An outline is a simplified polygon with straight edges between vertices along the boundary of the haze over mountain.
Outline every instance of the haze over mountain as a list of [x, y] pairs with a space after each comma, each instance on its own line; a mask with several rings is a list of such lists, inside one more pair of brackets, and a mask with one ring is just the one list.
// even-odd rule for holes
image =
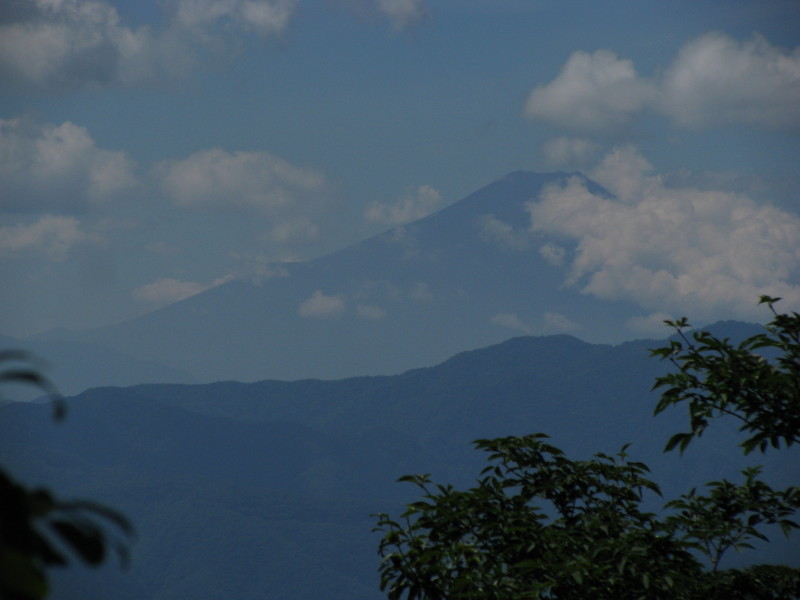
[[[52, 381], [57, 381], [59, 392], [66, 395], [75, 395], [91, 387], [108, 386], [126, 386], [144, 382], [181, 382], [188, 383], [196, 381], [189, 374], [153, 361], [139, 360], [111, 348], [90, 343], [63, 341], [27, 340], [0, 335], [0, 348], [8, 349], [23, 350], [38, 358], [45, 358], [39, 363]], [[7, 396], [16, 400], [33, 399], [42, 393], [26, 385], [13, 385], [13, 391], [7, 391]]]
[[306, 262], [272, 264], [255, 281], [233, 280], [179, 302], [119, 325], [74, 333], [50, 332], [39, 339], [89, 342], [110, 347], [140, 359], [155, 361], [189, 374], [199, 381], [322, 378], [395, 373], [440, 361], [457, 352], [494, 343], [520, 333], [571, 333], [590, 341], [618, 341], [639, 336], [624, 324], [642, 310], [629, 303], [601, 301], [565, 284], [564, 257], [575, 249], [569, 242], [531, 231], [531, 216], [526, 205], [547, 186], [576, 178], [597, 196], [608, 193], [581, 174], [514, 172], [436, 213], [334, 253]]
[[[379, 599], [373, 512], [395, 512], [415, 495], [412, 486], [394, 481], [406, 473], [431, 473], [435, 481], [472, 485], [485, 459], [469, 443], [477, 438], [545, 432], [574, 459], [600, 451], [612, 454], [629, 441], [631, 458], [649, 463], [667, 499], [711, 479], [734, 478], [745, 464], [766, 464], [765, 478], [777, 486], [798, 481], [797, 449], [743, 457], [737, 447], [736, 422], [720, 420], [682, 455], [660, 452], [669, 434], [686, 428], [686, 417], [678, 408], [653, 418], [655, 395], [650, 390], [654, 376], [663, 373], [666, 365], [648, 357], [648, 349], [660, 344], [651, 340], [612, 345], [588, 344], [568, 335], [519, 337], [491, 347], [462, 353], [436, 366], [413, 370], [400, 375], [317, 381], [159, 385], [93, 389], [66, 401], [70, 410], [64, 423], [53, 424], [48, 406], [20, 402], [4, 407], [0, 425], [0, 462], [32, 484], [43, 483], [67, 497], [90, 497], [124, 510], [138, 528], [132, 571], [120, 573], [110, 565], [99, 572], [73, 568], [57, 573], [54, 600], [111, 597], [121, 600], [163, 600], [229, 598], [276, 598], [346, 600]], [[756, 551], [755, 561], [776, 561], [799, 555], [796, 535], [787, 544], [778, 531], [769, 533], [773, 543]], [[736, 336], [753, 334], [754, 325], [719, 324], [718, 335]], [[726, 566], [743, 559], [730, 552]], [[652, 497], [652, 508], [661, 507], [662, 500]]]
[[[74, 569], [56, 573], [53, 600], [195, 600], [212, 599], [378, 600], [373, 512], [398, 509], [413, 493], [394, 479], [407, 472], [431, 472], [436, 480], [471, 485], [483, 461], [468, 444], [473, 438], [543, 431], [574, 457], [631, 445], [632, 457], [649, 462], [668, 493], [736, 472], [745, 461], [735, 444], [735, 424], [722, 421], [680, 457], [660, 453], [667, 436], [686, 422], [678, 410], [653, 419], [652, 378], [664, 369], [645, 352], [669, 334], [662, 320], [686, 315], [695, 326], [713, 322], [721, 334], [742, 337], [771, 316], [758, 295], [781, 296], [780, 310], [800, 311], [800, 27], [800, 2], [670, 2], [374, 0], [0, 0], [0, 345], [41, 355], [45, 374], [70, 397], [67, 421], [55, 425], [49, 407], [20, 385], [0, 388], [0, 464], [26, 485], [44, 484], [60, 496], [93, 498], [126, 511], [140, 532], [131, 573]], [[788, 485], [798, 482], [798, 449], [766, 455], [767, 477]], [[796, 536], [790, 546], [770, 545], [759, 561], [800, 557]]]

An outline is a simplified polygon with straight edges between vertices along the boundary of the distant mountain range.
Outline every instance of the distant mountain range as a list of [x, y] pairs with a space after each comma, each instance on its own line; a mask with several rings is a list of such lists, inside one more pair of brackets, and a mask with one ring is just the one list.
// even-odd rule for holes
[[[98, 344], [172, 371], [159, 381], [199, 381], [322, 378], [331, 379], [360, 375], [394, 374], [441, 361], [460, 351], [495, 343], [519, 334], [572, 333], [588, 341], [621, 341], [630, 337], [623, 324], [640, 310], [630, 304], [601, 301], [563, 285], [565, 267], [552, 264], [539, 250], [549, 239], [530, 232], [530, 215], [524, 206], [546, 186], [582, 174], [514, 172], [434, 214], [320, 258], [298, 263], [273, 264], [259, 281], [235, 280], [129, 321], [108, 327], [78, 332], [53, 331], [36, 339], [40, 342], [51, 341]], [[593, 192], [604, 193], [601, 187], [586, 179]], [[99, 372], [95, 384], [123, 382], [103, 380]]]
[[[52, 381], [58, 382], [58, 389], [62, 394], [73, 395], [92, 387], [105, 386], [128, 386], [146, 382], [183, 382], [188, 383], [198, 381], [189, 374], [153, 361], [136, 359], [120, 351], [93, 343], [69, 341], [26, 340], [0, 335], [0, 349], [24, 350], [36, 357], [42, 358], [41, 369]], [[40, 390], [21, 385], [6, 393], [9, 397], [18, 400], [33, 399], [40, 395]]]
[[[567, 335], [520, 337], [483, 349], [463, 352], [434, 367], [415, 369], [398, 375], [361, 377], [338, 380], [264, 381], [257, 383], [222, 382], [203, 385], [152, 385], [93, 389], [69, 399], [67, 421], [54, 425], [47, 405], [17, 402], [0, 408], [0, 462], [28, 483], [45, 483], [62, 495], [94, 498], [124, 510], [138, 527], [132, 571], [67, 569], [57, 575], [53, 600], [95, 598], [171, 600], [233, 598], [290, 598], [294, 600], [378, 600], [376, 538], [370, 513], [393, 512], [414, 496], [412, 487], [394, 481], [406, 473], [432, 473], [434, 480], [468, 486], [474, 481], [484, 460], [469, 444], [476, 438], [543, 432], [572, 457], [587, 457], [598, 451], [613, 453], [628, 441], [632, 458], [649, 463], [667, 498], [711, 479], [733, 478], [745, 464], [764, 463], [766, 478], [779, 485], [797, 484], [800, 471], [798, 451], [741, 456], [733, 421], [720, 420], [682, 456], [660, 452], [668, 436], [686, 427], [686, 417], [678, 408], [654, 418], [653, 379], [667, 367], [647, 354], [659, 341], [636, 341], [613, 346], [586, 343]], [[762, 562], [800, 556], [800, 537], [787, 542], [775, 531], [772, 544], [758, 550], [754, 558]], [[729, 322], [716, 325], [716, 334], [736, 338], [754, 333], [756, 326]]]

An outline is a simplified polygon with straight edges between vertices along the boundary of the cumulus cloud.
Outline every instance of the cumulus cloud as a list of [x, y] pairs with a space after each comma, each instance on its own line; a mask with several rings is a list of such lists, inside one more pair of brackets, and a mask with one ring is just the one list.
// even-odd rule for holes
[[590, 175], [618, 197], [612, 198], [595, 195], [588, 190], [583, 179], [574, 176], [565, 183], [548, 187], [528, 206], [533, 230], [549, 233], [575, 242], [578, 246], [571, 261], [568, 283], [579, 286], [583, 292], [602, 298], [633, 301], [650, 310], [705, 316], [749, 317], [755, 314], [757, 298], [762, 294], [785, 297], [791, 306], [800, 302], [800, 286], [796, 284], [800, 262], [800, 218], [769, 205], [761, 205], [744, 196], [720, 191], [666, 187], [660, 177], [650, 174], [650, 165], [633, 147], [615, 149]]
[[133, 162], [125, 153], [98, 148], [86, 129], [67, 121], [59, 125], [39, 125], [22, 119], [0, 120], [0, 184], [4, 191], [0, 199], [0, 210], [25, 212], [39, 210], [82, 211], [134, 186]]
[[671, 65], [658, 77], [646, 78], [638, 75], [631, 60], [619, 58], [607, 49], [592, 53], [574, 52], [555, 79], [531, 91], [523, 112], [528, 118], [546, 121], [570, 130], [592, 133], [609, 133], [626, 125], [644, 111], [663, 114], [680, 126], [697, 128], [730, 123], [741, 123], [772, 128], [796, 128], [800, 126], [800, 47], [791, 50], [772, 46], [765, 38], [757, 35], [745, 41], [738, 41], [724, 34], [713, 32], [701, 36], [684, 45]]
[[116, 8], [100, 0], [30, 0], [31, 9], [17, 19], [0, 23], [0, 72], [6, 79], [42, 88], [57, 87], [79, 87], [85, 85], [130, 85], [149, 80], [165, 71], [176, 76], [185, 64], [183, 53], [170, 48], [168, 40], [155, 37], [148, 27], [132, 29], [123, 25]]
[[665, 74], [661, 87], [662, 91], [658, 107], [682, 126], [699, 127], [722, 122], [757, 124], [775, 127], [800, 125], [800, 46], [791, 51], [772, 46], [762, 37], [758, 35], [744, 42], [739, 42], [721, 33], [709, 33], [686, 44], [680, 51], [676, 60]]
[[314, 221], [324, 209], [325, 192], [329, 184], [322, 174], [312, 169], [295, 166], [282, 159], [264, 151], [230, 153], [221, 149], [210, 149], [197, 152], [182, 160], [163, 161], [153, 170], [163, 188], [174, 203], [185, 208], [201, 210], [238, 211], [269, 218], [272, 224], [264, 238], [268, 241], [281, 244], [296, 241], [307, 241], [316, 237], [318, 231]]
[[392, 225], [401, 225], [427, 216], [442, 206], [442, 198], [439, 192], [430, 186], [422, 185], [394, 203], [384, 203], [374, 202], [369, 205], [364, 213], [365, 219], [370, 222]]
[[655, 91], [650, 83], [644, 81], [637, 75], [632, 61], [618, 58], [614, 53], [607, 50], [599, 50], [591, 54], [580, 51], [573, 53], [556, 79], [546, 85], [537, 87], [531, 92], [525, 107], [525, 115], [533, 119], [542, 119], [566, 128], [580, 131], [603, 132], [625, 125], [649, 102]]
[[185, 159], [161, 162], [156, 170], [165, 190], [178, 205], [190, 208], [212, 209], [217, 208], [236, 208], [264, 213], [275, 213], [293, 204], [298, 196], [320, 191], [326, 184], [324, 177], [314, 170], [297, 167], [282, 159], [264, 151], [256, 152], [229, 152], [216, 148], [197, 152]]
[[529, 244], [529, 233], [523, 229], [516, 229], [509, 224], [497, 218], [493, 215], [483, 215], [480, 220], [479, 225], [479, 236], [485, 241], [496, 245], [503, 248], [514, 250], [523, 250], [527, 248]]
[[83, 231], [78, 220], [73, 217], [46, 215], [31, 224], [18, 224], [7, 226], [0, 226], [0, 251], [4, 254], [27, 252], [41, 253], [51, 260], [58, 261], [65, 260], [73, 246], [92, 240], [94, 238]]
[[[24, 10], [6, 12], [0, 23], [0, 74], [5, 80], [39, 88], [78, 88], [88, 86], [129, 86], [174, 79], [188, 72], [197, 61], [197, 53], [223, 31], [251, 31], [262, 36], [277, 35], [286, 28], [296, 0], [174, 0], [172, 21], [163, 29], [156, 31], [146, 26], [135, 28], [127, 26], [114, 6], [104, 0], [30, 0]], [[212, 47], [217, 50], [225, 45], [216, 43]]]
[[180, 280], [171, 278], [161, 278], [151, 283], [136, 288], [132, 293], [133, 297], [138, 300], [161, 306], [176, 302], [197, 294], [227, 282], [232, 278], [228, 276], [214, 280], [211, 284], [202, 284], [197, 282]]
[[341, 316], [344, 312], [345, 306], [345, 300], [343, 295], [327, 295], [318, 289], [298, 307], [298, 314], [303, 317], [316, 318], [332, 318]]
[[390, 19], [395, 29], [401, 30], [421, 20], [427, 15], [427, 11], [424, 0], [377, 0], [377, 5], [380, 12]]

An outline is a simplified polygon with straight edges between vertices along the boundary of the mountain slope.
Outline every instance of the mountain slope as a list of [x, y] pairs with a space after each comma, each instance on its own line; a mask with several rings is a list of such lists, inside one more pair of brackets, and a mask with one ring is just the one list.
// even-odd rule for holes
[[[572, 457], [587, 457], [598, 451], [613, 453], [629, 441], [632, 458], [647, 462], [668, 497], [710, 479], [733, 478], [744, 464], [765, 463], [767, 479], [785, 485], [798, 482], [798, 451], [743, 457], [736, 446], [735, 422], [721, 420], [681, 456], [660, 452], [670, 434], [685, 427], [687, 418], [676, 409], [654, 418], [655, 397], [649, 387], [665, 366], [647, 355], [653, 341], [630, 342], [616, 346], [589, 344], [570, 336], [518, 337], [488, 348], [461, 353], [436, 366], [392, 376], [360, 377], [336, 381], [266, 381], [255, 383], [224, 382], [205, 385], [151, 385], [94, 389], [70, 399], [66, 423], [53, 425], [47, 406], [19, 403], [6, 406], [0, 425], [0, 461], [32, 484], [44, 482], [68, 496], [90, 496], [123, 509], [137, 525], [139, 537], [131, 573], [71, 571], [60, 577], [55, 600], [113, 596], [119, 600], [242, 597], [348, 600], [378, 598], [376, 543], [370, 513], [392, 510], [412, 498], [412, 488], [394, 482], [400, 474], [428, 472], [438, 481], [470, 486], [484, 461], [470, 446], [471, 439], [543, 431]], [[776, 533], [772, 544], [758, 552], [758, 560], [785, 560], [785, 556], [797, 556], [797, 538], [787, 546]], [[727, 323], [722, 330], [748, 332], [745, 326]]]
[[233, 281], [123, 324], [80, 333], [76, 339], [107, 345], [143, 359], [155, 360], [191, 374], [199, 381], [320, 378], [336, 378], [368, 374], [390, 374], [441, 361], [461, 350], [496, 343], [518, 332], [554, 333], [572, 331], [584, 339], [624, 340], [624, 320], [633, 314], [631, 306], [600, 301], [563, 286], [564, 270], [549, 263], [539, 250], [547, 239], [530, 235], [526, 203], [544, 187], [570, 176], [564, 173], [543, 174], [514, 172], [435, 214], [315, 260], [274, 266], [274, 276], [261, 282]]

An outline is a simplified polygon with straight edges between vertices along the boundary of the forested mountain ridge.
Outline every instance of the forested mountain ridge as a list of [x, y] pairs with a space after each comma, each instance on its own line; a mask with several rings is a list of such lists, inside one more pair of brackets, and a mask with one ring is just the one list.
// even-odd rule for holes
[[[684, 425], [685, 417], [676, 410], [653, 418], [652, 380], [665, 366], [647, 355], [657, 341], [630, 342], [616, 346], [590, 344], [569, 336], [517, 337], [498, 345], [462, 353], [434, 367], [412, 370], [397, 376], [361, 377], [342, 380], [266, 381], [248, 384], [228, 382], [204, 385], [143, 385], [126, 388], [95, 388], [68, 400], [69, 414], [65, 423], [52, 424], [47, 406], [17, 403], [6, 407], [0, 425], [1, 461], [33, 482], [43, 482], [69, 495], [94, 497], [124, 511], [137, 526], [139, 537], [131, 572], [119, 574], [112, 567], [90, 577], [78, 570], [58, 574], [56, 600], [102, 595], [117, 598], [209, 598], [223, 596], [293, 598], [378, 598], [372, 513], [397, 507], [407, 500], [410, 489], [394, 482], [403, 473], [431, 472], [438, 480], [469, 485], [480, 460], [469, 444], [474, 438], [544, 432], [571, 455], [587, 457], [600, 450], [611, 454], [630, 441], [630, 455], [649, 464], [667, 496], [721, 476], [735, 477], [743, 462], [735, 447], [734, 423], [721, 423], [679, 457], [660, 453], [669, 435]], [[796, 450], [779, 458], [751, 456], [745, 464], [767, 463], [766, 476], [781, 485], [798, 481]], [[758, 560], [776, 560], [798, 545], [782, 546], [779, 534]], [[727, 330], [750, 327], [722, 324]]]

